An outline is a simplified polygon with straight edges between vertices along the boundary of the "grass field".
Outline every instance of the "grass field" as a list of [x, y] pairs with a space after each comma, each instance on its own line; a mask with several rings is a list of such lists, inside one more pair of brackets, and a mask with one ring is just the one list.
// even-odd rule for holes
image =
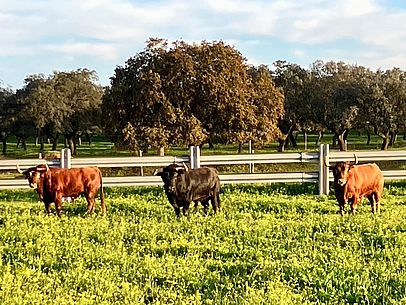
[[224, 186], [221, 195], [223, 211], [220, 215], [203, 216], [200, 208], [188, 217], [176, 218], [161, 188], [118, 188], [106, 190], [108, 216], [84, 216], [85, 206], [83, 198], [65, 205], [63, 218], [45, 217], [44, 208], [32, 191], [0, 191], [0, 304], [254, 304], [406, 304], [406, 185], [394, 184], [386, 186], [381, 216], [372, 216], [366, 201], [356, 216], [346, 215], [342, 217], [336, 214], [338, 208], [333, 197], [317, 196], [315, 185], [287, 185]]
[[[77, 148], [78, 152], [78, 157], [127, 156], [135, 155], [127, 150], [117, 149], [109, 140], [102, 136], [95, 136], [90, 147], [85, 141]], [[27, 150], [23, 150], [17, 146], [17, 141], [14, 137], [10, 137], [7, 146], [7, 158], [38, 158], [39, 146], [34, 146], [34, 138], [29, 138], [27, 142]], [[372, 135], [370, 144], [366, 146], [366, 135], [355, 132], [351, 132], [348, 139], [348, 150], [369, 150], [374, 149], [379, 150], [381, 145], [382, 139], [375, 135]], [[209, 149], [208, 144], [204, 144], [201, 153], [206, 155], [215, 154], [234, 154], [238, 153], [238, 144], [215, 144], [213, 149]], [[315, 144], [317, 138], [317, 134], [311, 133], [308, 135], [307, 150], [304, 149], [303, 135], [298, 134], [297, 139], [298, 148], [294, 149], [288, 146], [287, 151], [317, 151], [319, 146]], [[262, 147], [254, 147], [256, 153], [268, 153], [277, 152], [278, 146], [277, 142], [266, 145]], [[189, 154], [187, 147], [170, 147], [164, 152], [168, 155], [182, 155]], [[405, 149], [406, 145], [406, 141], [402, 134], [399, 135], [394, 147], [389, 149]], [[332, 145], [332, 134], [326, 133], [320, 143]], [[51, 144], [45, 144], [45, 152], [49, 152], [52, 146]], [[156, 155], [156, 151], [152, 148], [146, 155]], [[244, 145], [242, 153], [248, 153], [248, 144]], [[61, 141], [57, 149], [59, 150], [65, 147]]]

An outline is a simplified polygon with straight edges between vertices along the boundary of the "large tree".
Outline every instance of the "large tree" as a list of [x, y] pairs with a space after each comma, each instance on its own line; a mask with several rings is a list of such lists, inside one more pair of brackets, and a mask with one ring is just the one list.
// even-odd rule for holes
[[[256, 112], [259, 101], [275, 100], [276, 91], [266, 97], [254, 97], [254, 88], [245, 59], [232, 47], [220, 42], [195, 44], [190, 45], [182, 41], [176, 41], [170, 47], [164, 39], [150, 39], [145, 50], [127, 60], [125, 67], [117, 67], [111, 81], [111, 87], [107, 90], [103, 100], [103, 112], [107, 129], [112, 140], [119, 144], [124, 143], [134, 149], [145, 149], [150, 146], [158, 148], [173, 144], [200, 145], [206, 140], [207, 136], [216, 136], [228, 141], [242, 143], [255, 138], [255, 130], [260, 127], [268, 130], [267, 138], [271, 139], [276, 131], [270, 124], [271, 120], [259, 126]], [[268, 81], [271, 92], [275, 87], [273, 83]], [[261, 140], [265, 139], [263, 134]]]
[[255, 113], [254, 111], [255, 120], [253, 120], [256, 124], [255, 128], [253, 129], [252, 140], [262, 145], [267, 143], [271, 143], [282, 136], [278, 124], [283, 117], [285, 112], [284, 105], [285, 105], [284, 100], [285, 100], [282, 89], [276, 87], [270, 71], [267, 66], [261, 66], [257, 67], [251, 67], [249, 71], [252, 79], [253, 92], [252, 99], [253, 104], [255, 107]]
[[368, 99], [366, 99], [362, 108], [362, 113], [365, 118], [376, 134], [382, 138], [382, 144], [381, 149], [385, 151], [392, 142], [392, 145], [398, 132], [405, 127], [406, 105], [406, 74], [398, 68], [395, 68], [384, 72], [379, 70], [371, 77], [368, 95]]
[[7, 151], [7, 140], [10, 135], [13, 124], [16, 120], [17, 115], [19, 111], [18, 104], [16, 98], [15, 92], [14, 92], [9, 88], [0, 86], [0, 140], [2, 144], [2, 154], [5, 155]]
[[316, 129], [313, 118], [312, 99], [314, 95], [312, 88], [312, 78], [310, 72], [296, 64], [288, 63], [285, 61], [276, 61], [273, 65], [277, 68], [272, 72], [277, 86], [282, 88], [284, 93], [284, 115], [280, 117], [279, 124], [279, 128], [283, 134], [279, 138], [279, 151], [283, 151], [288, 143], [292, 142], [293, 146], [297, 146], [293, 134], [296, 130], [308, 131], [311, 129]]
[[359, 73], [359, 69], [364, 69], [356, 66], [348, 65], [342, 62], [325, 62], [318, 61], [313, 64], [311, 71], [312, 75], [313, 87], [315, 94], [312, 100], [312, 108], [315, 112], [313, 117], [317, 123], [331, 131], [338, 140], [340, 150], [347, 150], [347, 138], [349, 130], [355, 126], [357, 122], [359, 108], [363, 97], [363, 86], [359, 84], [355, 76]]
[[77, 69], [79, 70], [68, 72], [54, 72], [54, 74], [47, 77], [40, 75], [29, 76], [25, 81], [24, 94], [24, 98], [32, 116], [36, 127], [40, 131], [41, 146], [40, 150], [43, 151], [43, 136], [46, 131], [54, 136], [54, 144], [57, 141], [59, 134], [63, 134], [73, 155], [76, 155], [76, 143], [79, 135], [91, 128], [100, 121], [100, 107], [103, 91], [101, 87], [95, 84], [97, 77], [94, 71], [90, 71], [86, 69]]

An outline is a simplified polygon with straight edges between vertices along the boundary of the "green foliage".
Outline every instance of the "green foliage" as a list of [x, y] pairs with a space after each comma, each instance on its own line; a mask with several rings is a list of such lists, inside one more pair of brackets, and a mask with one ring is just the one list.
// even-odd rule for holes
[[221, 196], [224, 211], [219, 215], [203, 216], [201, 206], [188, 217], [176, 218], [161, 188], [123, 188], [105, 189], [109, 213], [104, 217], [98, 215], [84, 216], [85, 206], [83, 198], [65, 205], [65, 215], [60, 220], [56, 216], [46, 217], [43, 206], [32, 197], [33, 191], [0, 191], [0, 303], [5, 304], [354, 304], [401, 304], [405, 302], [406, 278], [404, 263], [406, 253], [405, 216], [406, 193], [404, 184], [392, 184], [385, 189], [382, 215], [372, 216], [367, 205], [361, 206], [358, 215], [339, 217], [334, 196], [324, 197], [303, 194], [312, 190], [310, 186], [224, 186]]
[[107, 133], [114, 143], [127, 146], [132, 150], [167, 147], [171, 145], [200, 145], [207, 141], [208, 137], [217, 137], [222, 140], [242, 143], [252, 140], [264, 143], [271, 143], [279, 133], [276, 122], [283, 113], [283, 93], [276, 89], [269, 72], [265, 73], [264, 69], [258, 69], [256, 79], [250, 75], [246, 60], [237, 50], [221, 41], [207, 42], [190, 45], [182, 41], [175, 41], [170, 47], [165, 39], [150, 39], [145, 50], [127, 60], [124, 67], [117, 67], [111, 83], [103, 99], [103, 114]]

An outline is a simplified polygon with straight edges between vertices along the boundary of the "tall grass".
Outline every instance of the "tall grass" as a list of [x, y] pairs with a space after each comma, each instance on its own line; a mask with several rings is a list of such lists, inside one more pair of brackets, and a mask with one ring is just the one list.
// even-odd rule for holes
[[385, 189], [383, 210], [380, 216], [372, 216], [365, 202], [355, 217], [346, 214], [343, 218], [336, 214], [338, 208], [333, 197], [317, 196], [314, 185], [224, 186], [221, 196], [224, 211], [219, 215], [204, 216], [200, 207], [189, 216], [177, 219], [160, 188], [118, 188], [106, 190], [108, 213], [105, 217], [99, 215], [85, 216], [85, 204], [83, 198], [64, 206], [65, 215], [60, 220], [56, 216], [46, 217], [43, 206], [30, 191], [0, 191], [0, 304], [356, 304], [402, 304], [406, 302], [406, 223], [406, 187], [393, 184]]

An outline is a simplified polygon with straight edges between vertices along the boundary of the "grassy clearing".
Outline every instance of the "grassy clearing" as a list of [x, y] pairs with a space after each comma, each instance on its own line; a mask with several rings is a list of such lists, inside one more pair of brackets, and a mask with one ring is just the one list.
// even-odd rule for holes
[[123, 188], [107, 189], [108, 215], [103, 217], [97, 215], [83, 217], [85, 206], [83, 198], [72, 204], [65, 204], [65, 216], [60, 220], [56, 216], [46, 217], [43, 206], [31, 191], [0, 191], [0, 304], [7, 304], [348, 304], [402, 304], [406, 302], [406, 223], [406, 186], [393, 184], [385, 189], [382, 215], [372, 216], [366, 203], [361, 207], [358, 215], [340, 217], [335, 213], [338, 209], [333, 197], [317, 197], [315, 185], [287, 185], [225, 186], [221, 195], [223, 208], [222, 215], [204, 217], [200, 208], [187, 218], [176, 219], [173, 212], [160, 188]]
[[[90, 147], [87, 142], [83, 141], [81, 146], [78, 146], [78, 157], [110, 157], [131, 156], [135, 154], [127, 150], [118, 149], [107, 139], [103, 136], [94, 136]], [[17, 146], [17, 141], [15, 137], [10, 137], [7, 148], [7, 158], [38, 158], [39, 146], [34, 146], [34, 138], [29, 138], [27, 142], [27, 150], [23, 150]], [[381, 138], [375, 135], [371, 135], [371, 141], [369, 145], [366, 145], [367, 139], [365, 134], [360, 134], [357, 132], [351, 132], [348, 138], [348, 150], [379, 150], [382, 142]], [[238, 144], [217, 144], [211, 150], [206, 143], [202, 149], [202, 154], [206, 155], [219, 154], [238, 154]], [[307, 150], [304, 149], [304, 139], [302, 134], [298, 134], [297, 139], [298, 148], [294, 149], [288, 146], [286, 150], [292, 152], [311, 151], [317, 151], [319, 146], [315, 145], [318, 135], [314, 133], [308, 134]], [[276, 142], [262, 147], [255, 147], [255, 153], [270, 153], [277, 152], [278, 147], [278, 143]], [[187, 155], [189, 152], [187, 147], [171, 147], [165, 151], [166, 155]], [[391, 149], [404, 149], [406, 146], [406, 140], [403, 134], [399, 135], [395, 144]], [[332, 144], [332, 134], [326, 133], [320, 143], [327, 144]], [[51, 144], [45, 144], [45, 152], [49, 152], [52, 146]], [[242, 153], [248, 153], [248, 145], [243, 145]], [[145, 155], [155, 155], [156, 151], [152, 149]], [[58, 145], [58, 150], [62, 149], [64, 145], [62, 141]]]

